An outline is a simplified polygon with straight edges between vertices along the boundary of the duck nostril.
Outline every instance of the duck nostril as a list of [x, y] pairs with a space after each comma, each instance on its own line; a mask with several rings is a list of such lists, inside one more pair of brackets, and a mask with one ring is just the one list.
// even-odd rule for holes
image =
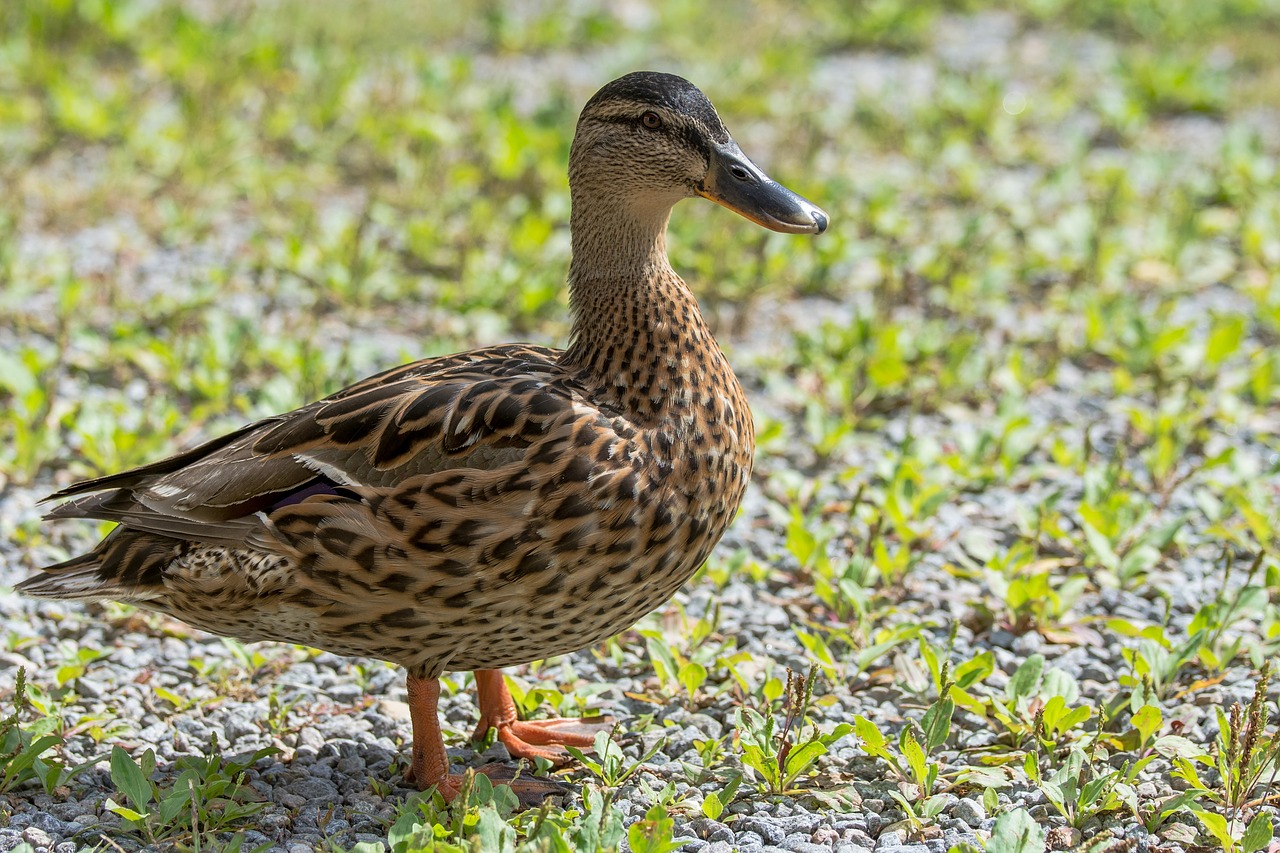
[[734, 165], [730, 167], [730, 171], [733, 176], [739, 180], [748, 180], [750, 176], [749, 172], [743, 167], [739, 165]]

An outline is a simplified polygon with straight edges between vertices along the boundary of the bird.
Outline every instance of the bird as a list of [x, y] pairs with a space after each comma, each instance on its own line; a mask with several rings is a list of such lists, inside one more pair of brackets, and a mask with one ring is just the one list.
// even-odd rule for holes
[[[688, 288], [669, 262], [666, 235], [672, 208], [686, 198], [705, 197], [770, 230], [821, 235], [830, 221], [820, 208], [771, 179], [741, 151], [706, 95], [682, 76], [643, 70], [613, 80], [588, 99], [580, 114], [569, 155], [571, 257], [567, 275], [571, 326], [566, 349], [520, 343], [492, 346], [396, 366], [291, 412], [258, 421], [157, 462], [68, 486], [48, 498], [65, 500], [45, 517], [117, 522], [92, 551], [38, 571], [16, 587], [33, 597], [126, 602], [241, 641], [284, 641], [344, 655], [374, 657], [405, 667], [412, 736], [406, 780], [454, 799], [465, 777], [451, 772], [437, 713], [442, 673], [473, 671], [481, 733], [492, 727], [512, 757], [567, 762], [567, 746], [590, 748], [609, 718], [520, 720], [500, 669], [581, 650], [617, 635], [670, 598], [694, 574], [733, 520], [748, 486], [756, 437], [747, 398]], [[509, 780], [521, 803], [533, 803], [558, 790], [550, 780], [520, 777]], [[499, 765], [478, 768], [498, 780], [513, 776]]]

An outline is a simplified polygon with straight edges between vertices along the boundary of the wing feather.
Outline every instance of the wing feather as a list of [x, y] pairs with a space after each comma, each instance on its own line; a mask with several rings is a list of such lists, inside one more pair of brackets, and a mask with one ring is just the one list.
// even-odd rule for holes
[[516, 345], [421, 361], [387, 371], [292, 412], [252, 424], [167, 459], [129, 471], [75, 484], [57, 493], [54, 498], [82, 496], [50, 511], [49, 518], [89, 518], [119, 522], [136, 530], [212, 544], [259, 547], [265, 542], [264, 515], [276, 508], [333, 495], [335, 489], [383, 491], [406, 479], [462, 466], [488, 469], [515, 461], [548, 427], [583, 399], [556, 368], [557, 350]]

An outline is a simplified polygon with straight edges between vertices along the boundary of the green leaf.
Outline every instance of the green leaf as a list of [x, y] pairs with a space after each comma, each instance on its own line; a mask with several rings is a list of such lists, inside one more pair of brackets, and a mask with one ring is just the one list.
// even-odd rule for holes
[[1161, 709], [1154, 705], [1148, 704], [1142, 707], [1132, 716], [1132, 725], [1138, 732], [1141, 738], [1140, 743], [1145, 745], [1161, 727], [1163, 720]]
[[105, 804], [106, 809], [116, 814], [127, 820], [140, 822], [145, 820], [146, 815], [135, 811], [134, 810], [116, 803], [114, 799], [108, 798]]
[[[62, 743], [62, 739], [54, 735], [45, 735], [34, 740], [4, 764], [4, 773], [0, 780], [0, 791], [6, 790], [19, 782], [31, 778], [28, 773], [43, 753], [54, 746]], [[17, 746], [6, 743], [0, 747], [0, 760], [4, 759], [4, 749], [12, 750]], [[15, 727], [13, 740], [20, 744], [22, 733]]]
[[158, 816], [161, 822], [167, 824], [172, 822], [180, 812], [184, 811], [189, 805], [192, 791], [190, 785], [195, 779], [195, 773], [189, 771], [180, 776], [169, 793], [160, 800], [158, 808]]
[[940, 699], [930, 706], [922, 718], [921, 725], [924, 733], [926, 751], [931, 753], [943, 745], [949, 736], [955, 705], [951, 698]]
[[1200, 807], [1193, 807], [1192, 811], [1204, 826], [1207, 831], [1216, 838], [1224, 851], [1234, 850], [1235, 842], [1229, 830], [1228, 823], [1224, 816], [1208, 811]]
[[1042, 654], [1033, 654], [1022, 663], [1010, 678], [1006, 688], [1006, 694], [1012, 701], [1033, 696], [1040, 682], [1045, 660]]
[[923, 786], [926, 776], [927, 759], [919, 743], [910, 728], [903, 728], [899, 745], [904, 758], [911, 771], [914, 781]]
[[995, 665], [994, 654], [990, 652], [985, 652], [959, 665], [953, 672], [953, 678], [957, 687], [966, 690], [975, 683], [983, 681], [994, 671]]
[[867, 754], [878, 757], [887, 757], [886, 744], [886, 739], [875, 724], [865, 717], [856, 715], [854, 726], [855, 733], [860, 740], [862, 748]]
[[1056, 667], [1051, 667], [1043, 671], [1039, 692], [1049, 696], [1060, 696], [1066, 703], [1070, 704], [1079, 698], [1079, 686], [1075, 679], [1064, 670]]
[[723, 812], [725, 807], [717, 793], [714, 790], [706, 794], [703, 800], [701, 808], [702, 813], [707, 817], [713, 820], [717, 820]]
[[644, 819], [633, 824], [628, 830], [627, 837], [632, 853], [670, 853], [680, 848], [683, 844], [672, 840], [674, 821], [667, 814], [665, 807], [661, 803], [657, 803], [648, 810]]
[[484, 806], [479, 811], [478, 820], [475, 827], [475, 838], [479, 840], [481, 851], [497, 853], [514, 850], [516, 841], [516, 835], [515, 831], [492, 806]]
[[829, 679], [838, 679], [838, 673], [835, 656], [826, 642], [817, 633], [811, 633], [800, 628], [795, 628], [795, 634], [810, 654], [812, 659]]
[[1045, 839], [1043, 831], [1025, 809], [1018, 809], [1006, 813], [997, 818], [993, 827], [991, 837], [987, 844], [987, 850], [1003, 853], [1045, 853]]
[[1185, 759], [1190, 759], [1202, 757], [1207, 757], [1203, 748], [1185, 737], [1176, 735], [1165, 735], [1156, 739], [1153, 745], [1155, 751], [1166, 758], [1172, 758], [1177, 757]]
[[[989, 814], [995, 811], [999, 805], [998, 793], [996, 787], [988, 787], [983, 791], [982, 802], [985, 810]], [[1008, 784], [1007, 779], [1004, 784]]]
[[145, 816], [148, 812], [147, 807], [153, 797], [153, 787], [142, 771], [122, 748], [114, 745], [110, 758], [110, 775], [117, 788], [126, 795], [135, 809]]
[[700, 687], [706, 682], [708, 675], [707, 668], [696, 662], [691, 661], [680, 667], [679, 679], [691, 701]]
[[1238, 350], [1244, 338], [1246, 318], [1238, 314], [1215, 316], [1206, 346], [1205, 359], [1208, 366], [1216, 367]]
[[787, 755], [785, 766], [786, 779], [788, 783], [796, 778], [815, 761], [829, 750], [820, 741], [809, 741], [792, 749]]
[[[1172, 772], [1172, 776], [1183, 779], [1186, 783], [1196, 790], [1206, 792], [1210, 790], [1200, 778], [1193, 762], [1200, 757], [1196, 756], [1191, 758], [1173, 757], [1172, 760], [1175, 768]], [[1204, 763], [1211, 765], [1211, 761], [1206, 757]]]
[[1264, 813], [1258, 813], [1248, 825], [1241, 841], [1241, 847], [1242, 853], [1257, 853], [1268, 846], [1273, 837], [1273, 825], [1269, 816]]
[[1118, 568], [1120, 560], [1111, 545], [1108, 539], [1091, 524], [1085, 521], [1082, 526], [1088, 546], [1104, 569], [1114, 571]]
[[647, 640], [647, 647], [652, 665], [660, 682], [665, 685], [676, 681], [679, 669], [672, 652], [666, 642], [659, 638], [650, 636]]

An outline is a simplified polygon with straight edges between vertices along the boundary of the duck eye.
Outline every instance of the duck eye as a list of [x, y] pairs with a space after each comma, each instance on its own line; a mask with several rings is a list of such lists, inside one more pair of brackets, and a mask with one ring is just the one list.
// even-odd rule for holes
[[653, 129], [657, 129], [661, 127], [663, 123], [661, 117], [656, 113], [652, 111], [647, 111], [641, 115], [641, 121], [646, 128]]

